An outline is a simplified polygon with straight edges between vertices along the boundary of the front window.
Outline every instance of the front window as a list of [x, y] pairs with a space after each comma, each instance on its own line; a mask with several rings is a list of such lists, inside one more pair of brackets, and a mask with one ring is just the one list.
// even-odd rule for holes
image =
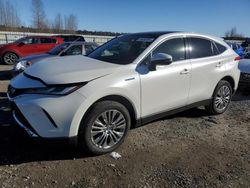
[[38, 38], [26, 37], [24, 38], [22, 38], [15, 41], [15, 43], [32, 44], [38, 44], [39, 43], [39, 39]]
[[89, 54], [97, 48], [97, 45], [87, 45], [89, 44], [85, 45], [85, 50], [87, 56]]
[[120, 37], [118, 37], [108, 42], [97, 49], [88, 55], [88, 57], [107, 62], [116, 64], [120, 64], [123, 65], [132, 63], [156, 38], [154, 36], [146, 34], [133, 34], [129, 35], [125, 35]]
[[65, 51], [64, 55], [67, 55], [65, 56], [70, 55], [81, 55], [82, 53], [82, 45], [81, 44], [79, 45], [74, 45], [70, 47], [70, 48]]
[[60, 53], [67, 48], [70, 44], [71, 43], [64, 43], [62, 44], [57, 46], [50, 50], [48, 53], [52, 55], [59, 55], [59, 53]]

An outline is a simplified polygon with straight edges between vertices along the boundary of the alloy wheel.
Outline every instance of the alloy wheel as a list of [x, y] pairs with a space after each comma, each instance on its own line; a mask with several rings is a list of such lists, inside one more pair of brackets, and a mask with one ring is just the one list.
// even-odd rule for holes
[[91, 139], [94, 145], [102, 149], [108, 149], [112, 147], [118, 143], [121, 140], [125, 133], [127, 124], [124, 116], [120, 111], [116, 110], [107, 110], [98, 116], [94, 122], [91, 128]]
[[226, 109], [229, 104], [231, 97], [231, 91], [229, 87], [225, 85], [223, 85], [218, 91], [216, 96], [215, 99], [215, 107], [220, 111], [222, 111]]
[[17, 61], [18, 57], [13, 53], [6, 53], [3, 58], [3, 59], [5, 63], [10, 65], [15, 63]]

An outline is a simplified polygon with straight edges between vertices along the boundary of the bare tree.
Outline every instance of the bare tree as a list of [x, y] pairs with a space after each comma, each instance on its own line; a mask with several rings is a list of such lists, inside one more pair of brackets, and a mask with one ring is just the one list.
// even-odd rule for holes
[[13, 5], [8, 1], [4, 1], [0, 0], [0, 25], [3, 25], [7, 27], [19, 27], [21, 25], [21, 21], [18, 15], [17, 11]]
[[243, 35], [238, 33], [237, 34], [237, 29], [238, 28], [234, 27], [233, 28], [225, 32], [225, 36], [226, 38], [235, 37], [243, 37]]
[[63, 21], [62, 17], [60, 13], [58, 13], [55, 18], [54, 20], [53, 29], [54, 29], [58, 31], [59, 31], [63, 29]]
[[73, 31], [77, 30], [77, 17], [75, 15], [71, 14], [68, 16], [64, 16], [64, 22], [65, 30]]
[[33, 25], [35, 28], [42, 29], [47, 28], [46, 21], [47, 23], [46, 19], [45, 10], [44, 12], [43, 2], [40, 0], [32, 0], [32, 4], [33, 20]]

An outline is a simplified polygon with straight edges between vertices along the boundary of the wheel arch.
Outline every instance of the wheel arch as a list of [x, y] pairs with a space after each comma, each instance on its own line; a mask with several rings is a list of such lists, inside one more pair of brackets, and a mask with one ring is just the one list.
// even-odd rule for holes
[[106, 96], [105, 96], [95, 101], [87, 110], [82, 119], [87, 115], [89, 111], [92, 107], [92, 106], [98, 102], [102, 101], [106, 101], [108, 100], [118, 102], [125, 106], [129, 112], [131, 119], [131, 127], [134, 127], [136, 123], [137, 117], [137, 115], [136, 110], [134, 105], [130, 100], [123, 96], [119, 95], [108, 95]]
[[234, 94], [235, 90], [235, 82], [233, 78], [233, 77], [228, 75], [228, 76], [223, 77], [221, 80], [224, 80], [229, 82], [232, 88]]

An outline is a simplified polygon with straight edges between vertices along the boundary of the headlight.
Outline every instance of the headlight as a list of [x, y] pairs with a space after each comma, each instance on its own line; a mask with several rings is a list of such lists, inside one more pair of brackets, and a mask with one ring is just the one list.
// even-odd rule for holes
[[30, 63], [32, 62], [25, 60], [21, 60], [23, 61], [20, 61], [16, 64], [14, 69], [18, 71], [23, 70], [24, 70], [33, 63]]
[[22, 92], [25, 94], [37, 94], [54, 95], [66, 95], [71, 93], [82, 87], [88, 83], [86, 82], [84, 83], [79, 84], [75, 85], [67, 86], [62, 86], [58, 85], [60, 86], [51, 87], [37, 88], [26, 89]]

